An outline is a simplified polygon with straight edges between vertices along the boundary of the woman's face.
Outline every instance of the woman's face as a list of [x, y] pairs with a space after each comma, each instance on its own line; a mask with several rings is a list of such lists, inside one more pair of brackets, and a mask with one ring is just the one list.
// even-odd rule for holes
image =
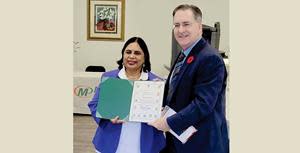
[[126, 69], [126, 70], [133, 71], [141, 71], [143, 65], [145, 60], [144, 55], [144, 53], [137, 42], [132, 42], [134, 43], [131, 43], [126, 47], [124, 52], [123, 55], [123, 63]]

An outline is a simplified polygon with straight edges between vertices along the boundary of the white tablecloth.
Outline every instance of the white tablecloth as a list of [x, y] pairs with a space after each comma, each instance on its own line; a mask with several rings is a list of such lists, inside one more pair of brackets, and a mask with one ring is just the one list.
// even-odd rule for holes
[[98, 87], [102, 73], [103, 72], [77, 72], [73, 74], [73, 113], [87, 114], [91, 114], [87, 105], [88, 103], [92, 98], [93, 97], [97, 87]]

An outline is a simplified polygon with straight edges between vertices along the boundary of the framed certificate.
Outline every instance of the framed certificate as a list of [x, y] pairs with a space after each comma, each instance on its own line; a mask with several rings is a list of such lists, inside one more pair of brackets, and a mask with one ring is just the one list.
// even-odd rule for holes
[[110, 119], [114, 118], [118, 115], [121, 120], [127, 121], [142, 122], [150, 122], [160, 117], [161, 113], [162, 103], [163, 99], [164, 87], [165, 81], [136, 81], [114, 78], [110, 78], [106, 77], [101, 80], [99, 98], [96, 116], [101, 118]]

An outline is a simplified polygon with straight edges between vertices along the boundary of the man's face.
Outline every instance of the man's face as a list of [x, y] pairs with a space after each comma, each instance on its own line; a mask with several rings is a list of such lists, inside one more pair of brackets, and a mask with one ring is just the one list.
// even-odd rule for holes
[[176, 39], [179, 44], [184, 50], [191, 46], [194, 42], [198, 40], [198, 39], [202, 34], [202, 23], [199, 21], [195, 20], [193, 13], [190, 9], [186, 9], [188, 10], [178, 10], [175, 14], [173, 18], [174, 30], [174, 34]]

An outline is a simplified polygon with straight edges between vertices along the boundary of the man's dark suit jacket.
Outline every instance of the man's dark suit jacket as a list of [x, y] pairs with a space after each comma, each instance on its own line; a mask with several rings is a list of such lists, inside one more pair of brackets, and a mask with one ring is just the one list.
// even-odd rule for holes
[[[164, 106], [167, 105], [174, 109], [178, 113], [168, 118], [167, 121], [170, 127], [175, 133], [180, 134], [187, 128], [192, 125], [199, 131], [193, 134], [184, 145], [167, 131], [167, 147], [161, 152], [192, 153], [229, 153], [229, 141], [225, 116], [225, 95], [227, 74], [225, 65], [222, 58], [219, 54], [217, 50], [213, 48], [202, 38], [192, 49], [188, 56], [186, 58], [183, 65], [180, 70], [177, 82], [175, 83], [173, 92], [168, 93], [169, 89], [169, 83], [171, 72], [168, 77], [164, 94]], [[172, 96], [168, 102], [167, 96]], [[174, 64], [171, 71], [174, 69]]]

